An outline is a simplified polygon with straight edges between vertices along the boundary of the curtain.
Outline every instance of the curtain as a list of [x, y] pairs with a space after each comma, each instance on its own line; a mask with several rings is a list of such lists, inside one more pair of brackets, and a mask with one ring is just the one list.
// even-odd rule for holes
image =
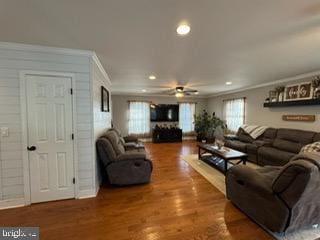
[[245, 98], [239, 98], [237, 99], [225, 100], [224, 103], [224, 119], [226, 122], [227, 126], [230, 131], [234, 132], [238, 131], [239, 127], [243, 125], [245, 120]]
[[196, 105], [195, 103], [180, 103], [179, 106], [179, 127], [182, 129], [183, 133], [190, 133], [194, 131], [194, 117]]
[[150, 133], [150, 106], [148, 102], [129, 102], [129, 134], [132, 135], [146, 135]]

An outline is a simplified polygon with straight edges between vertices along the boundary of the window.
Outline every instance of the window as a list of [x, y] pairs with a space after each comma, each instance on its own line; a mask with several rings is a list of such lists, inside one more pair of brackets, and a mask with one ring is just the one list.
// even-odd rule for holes
[[194, 103], [180, 103], [179, 106], [179, 125], [183, 132], [184, 133], [190, 133], [194, 131], [194, 120], [195, 108], [196, 104]]
[[225, 100], [224, 103], [224, 118], [226, 122], [228, 129], [234, 132], [236, 132], [239, 128], [239, 127], [243, 125], [245, 120], [245, 98], [240, 98], [238, 99]]
[[138, 135], [149, 134], [150, 130], [150, 107], [148, 102], [129, 102], [129, 134]]

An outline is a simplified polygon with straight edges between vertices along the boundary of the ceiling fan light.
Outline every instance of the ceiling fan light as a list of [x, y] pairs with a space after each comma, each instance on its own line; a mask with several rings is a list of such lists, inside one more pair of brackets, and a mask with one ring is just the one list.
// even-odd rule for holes
[[184, 97], [184, 94], [181, 92], [176, 92], [175, 96], [178, 98]]

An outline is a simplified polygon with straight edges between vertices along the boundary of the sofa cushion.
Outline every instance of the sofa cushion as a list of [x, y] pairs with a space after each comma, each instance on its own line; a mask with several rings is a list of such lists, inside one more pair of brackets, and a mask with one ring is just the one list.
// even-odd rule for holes
[[117, 155], [122, 154], [126, 151], [125, 150], [124, 146], [121, 142], [119, 137], [118, 137], [117, 133], [116, 133], [113, 131], [108, 131], [105, 135], [105, 137], [109, 140], [112, 145], [113, 148]]
[[320, 141], [320, 133], [316, 133], [314, 136], [314, 137], [312, 141], [315, 142], [316, 142]]
[[276, 138], [279, 139], [287, 140], [293, 142], [301, 143], [301, 144], [305, 145], [312, 142], [315, 134], [315, 132], [309, 131], [300, 130], [292, 129], [280, 129], [277, 131], [277, 135]]
[[264, 165], [269, 165], [280, 166], [285, 164], [296, 154], [277, 149], [272, 147], [260, 147], [258, 150], [259, 160], [260, 162], [260, 158], [262, 158], [262, 162], [260, 163]]
[[274, 147], [280, 150], [286, 151], [292, 153], [299, 153], [301, 149], [304, 145], [302, 143], [292, 142], [287, 140], [279, 139], [275, 139], [273, 143], [273, 147]]
[[276, 138], [273, 143], [273, 147], [274, 147], [281, 150], [286, 151], [293, 153], [299, 153], [299, 152], [303, 146], [307, 144], [312, 142], [314, 137], [315, 133], [310, 131], [297, 130], [293, 129], [278, 129]]
[[277, 129], [273, 128], [270, 128], [266, 129], [266, 130], [262, 136], [262, 138], [266, 140], [269, 139], [275, 139], [275, 138], [277, 134]]
[[229, 140], [231, 141], [226, 141], [225, 146], [231, 148], [242, 152], [246, 152], [246, 146], [247, 144], [243, 142], [236, 140]]

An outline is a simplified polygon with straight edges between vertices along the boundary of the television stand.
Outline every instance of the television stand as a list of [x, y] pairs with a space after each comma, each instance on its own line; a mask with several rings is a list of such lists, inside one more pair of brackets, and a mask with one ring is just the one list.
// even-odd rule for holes
[[155, 143], [174, 142], [182, 142], [182, 129], [178, 128], [158, 128], [152, 130], [152, 142]]

